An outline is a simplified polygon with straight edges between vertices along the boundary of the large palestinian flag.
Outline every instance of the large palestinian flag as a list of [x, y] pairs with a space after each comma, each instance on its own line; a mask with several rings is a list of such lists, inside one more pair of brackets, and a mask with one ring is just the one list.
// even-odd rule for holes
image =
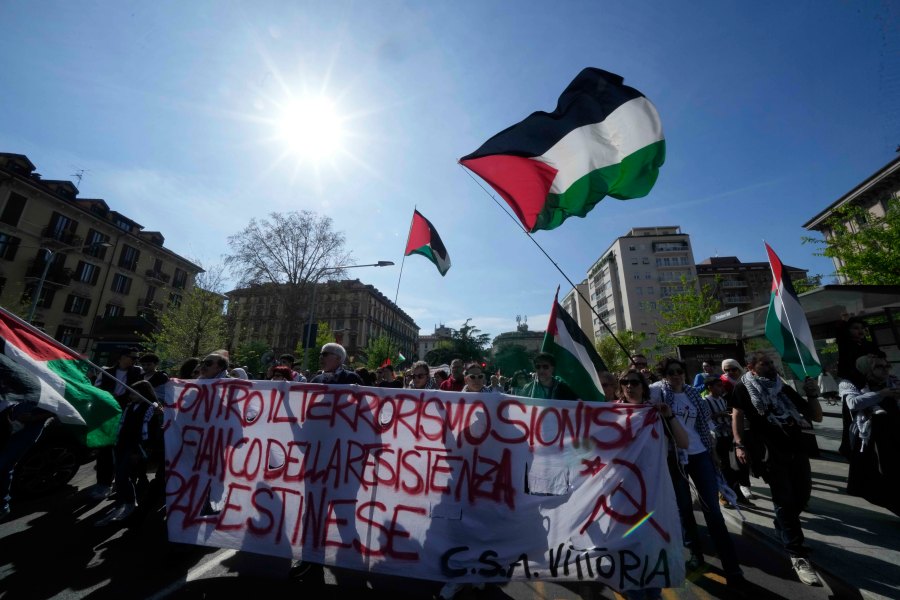
[[555, 111], [549, 113], [539, 111], [489, 139], [476, 151], [460, 159], [460, 163], [477, 174], [494, 188], [510, 205], [529, 232], [556, 228], [569, 216], [583, 217], [607, 194], [620, 200], [646, 196], [653, 187], [665, 158], [665, 143], [659, 115], [652, 103], [637, 90], [624, 85], [622, 77], [596, 68], [586, 68], [573, 80], [560, 97]]
[[555, 360], [555, 375], [562, 379], [582, 400], [605, 401], [598, 373], [608, 370], [593, 345], [575, 321], [558, 302], [558, 289], [541, 350], [553, 355]]
[[788, 364], [798, 377], [817, 377], [822, 371], [821, 364], [816, 351], [809, 325], [787, 271], [782, 263], [771, 247], [765, 243], [773, 277], [771, 297], [766, 321], [765, 334], [780, 355], [784, 363]]
[[443, 277], [451, 266], [447, 251], [439, 235], [431, 223], [415, 209], [405, 252], [405, 257], [414, 254], [421, 254], [433, 262]]
[[83, 428], [85, 443], [90, 447], [100, 447], [114, 444], [121, 410], [117, 402], [109, 393], [95, 387], [88, 378], [88, 363], [68, 348], [0, 307], [0, 388], [7, 398], [20, 402], [35, 402], [39, 407], [54, 413], [61, 422]]

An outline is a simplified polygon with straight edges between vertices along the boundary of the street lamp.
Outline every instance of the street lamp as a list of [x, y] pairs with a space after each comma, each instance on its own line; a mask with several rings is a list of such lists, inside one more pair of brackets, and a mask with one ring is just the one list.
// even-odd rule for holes
[[31, 305], [27, 319], [28, 323], [32, 323], [40, 297], [42, 289], [54, 256], [58, 253], [76, 249], [85, 249], [99, 247], [103, 247], [108, 248], [113, 246], [108, 242], [95, 242], [88, 245], [76, 245], [64, 246], [55, 250], [51, 250], [43, 247], [39, 248], [47, 253], [44, 268], [34, 291]]
[[343, 265], [321, 268], [312, 281], [313, 285], [313, 290], [311, 298], [307, 328], [304, 344], [304, 349], [303, 370], [305, 371], [308, 366], [309, 354], [308, 350], [312, 345], [312, 326], [314, 319], [317, 285], [321, 277], [329, 272], [352, 268], [393, 266], [395, 263], [391, 261], [381, 260], [375, 263], [352, 265]]

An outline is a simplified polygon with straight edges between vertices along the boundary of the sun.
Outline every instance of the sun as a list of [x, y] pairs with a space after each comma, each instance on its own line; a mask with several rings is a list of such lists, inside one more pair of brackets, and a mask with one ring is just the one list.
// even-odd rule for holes
[[286, 106], [277, 122], [278, 135], [283, 141], [290, 152], [305, 161], [318, 162], [329, 160], [342, 150], [345, 133], [343, 126], [344, 119], [339, 114], [334, 102], [324, 97], [308, 97], [295, 100]]

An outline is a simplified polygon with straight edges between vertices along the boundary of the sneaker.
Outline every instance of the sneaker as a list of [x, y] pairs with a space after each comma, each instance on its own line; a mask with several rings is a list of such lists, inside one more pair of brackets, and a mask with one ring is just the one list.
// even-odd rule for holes
[[11, 509], [9, 505], [5, 505], [7, 506], [0, 507], [0, 522], [4, 521], [9, 517], [11, 513]]
[[752, 499], [755, 497], [750, 487], [748, 486], [741, 485], [739, 486], [741, 494], [748, 499]]
[[457, 583], [453, 583], [447, 582], [441, 589], [437, 597], [442, 600], [451, 600], [465, 588], [467, 584]]
[[791, 557], [792, 566], [801, 582], [807, 585], [820, 585], [820, 580], [807, 559], [800, 557]]
[[111, 491], [111, 485], [98, 483], [91, 487], [88, 492], [87, 495], [90, 500], [97, 501], [104, 500], [110, 495]]
[[136, 508], [136, 504], [120, 504], [119, 507], [114, 513], [112, 517], [111, 522], [120, 522], [124, 521], [133, 513]]
[[722, 507], [726, 507], [729, 505], [728, 501], [724, 495], [720, 492], [719, 495], [719, 502]]
[[690, 558], [686, 563], [686, 570], [688, 573], [700, 570], [706, 565], [705, 560], [702, 555], [692, 554]]

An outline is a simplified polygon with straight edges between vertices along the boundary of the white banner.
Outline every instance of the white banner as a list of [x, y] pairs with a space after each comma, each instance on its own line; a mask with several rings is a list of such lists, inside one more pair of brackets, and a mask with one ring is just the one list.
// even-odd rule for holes
[[167, 387], [165, 425], [168, 527], [170, 541], [237, 549], [379, 573], [453, 582], [498, 582], [545, 579], [595, 581], [619, 590], [680, 585], [684, 577], [682, 538], [673, 489], [666, 466], [666, 443], [656, 411], [650, 407], [532, 399], [500, 395], [221, 379], [208, 381], [176, 381]]

